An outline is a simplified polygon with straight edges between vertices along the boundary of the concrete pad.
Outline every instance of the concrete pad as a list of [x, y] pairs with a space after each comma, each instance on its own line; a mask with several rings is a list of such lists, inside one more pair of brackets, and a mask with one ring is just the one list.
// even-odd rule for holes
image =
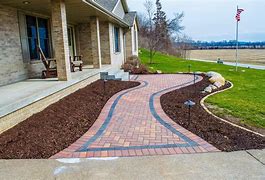
[[225, 153], [185, 154], [187, 155], [158, 156], [148, 157], [126, 158], [77, 159], [44, 160], [0, 160], [0, 179], [72, 179], [153, 179], [233, 179], [265, 179], [265, 166], [260, 163], [246, 152]]
[[263, 150], [248, 150], [248, 152], [262, 163], [265, 165], [265, 149]]

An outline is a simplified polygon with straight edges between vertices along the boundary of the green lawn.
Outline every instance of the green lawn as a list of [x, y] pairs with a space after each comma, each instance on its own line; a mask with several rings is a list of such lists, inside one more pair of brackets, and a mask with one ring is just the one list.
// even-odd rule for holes
[[188, 65], [192, 65], [191, 66], [192, 71], [200, 71], [204, 72], [211, 71], [215, 71], [221, 73], [225, 78], [229, 80], [234, 84], [234, 88], [225, 92], [215, 95], [207, 99], [207, 103], [212, 104], [224, 109], [224, 112], [237, 118], [240, 118], [242, 123], [245, 123], [252, 126], [263, 128], [265, 128], [265, 70], [256, 70], [244, 68], [239, 68], [238, 72], [234, 72], [234, 67], [220, 64], [187, 60], [182, 59], [157, 53], [154, 59], [154, 63], [149, 65], [148, 51], [142, 49], [140, 55], [142, 63], [147, 65], [151, 71], [161, 70], [164, 74], [165, 73], [188, 72]]

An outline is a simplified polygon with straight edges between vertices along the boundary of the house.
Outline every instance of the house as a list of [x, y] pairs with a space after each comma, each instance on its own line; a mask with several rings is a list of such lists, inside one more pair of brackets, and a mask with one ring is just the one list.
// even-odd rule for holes
[[[74, 89], [68, 92], [70, 93], [93, 81], [88, 79], [92, 77], [96, 80], [101, 71], [112, 69], [119, 69], [129, 56], [138, 55], [138, 28], [136, 12], [130, 12], [126, 0], [0, 0], [0, 94], [2, 101], [0, 109], [0, 125], [1, 123], [1, 118], [11, 119], [7, 115], [14, 113], [34, 103], [57, 93], [62, 93], [66, 88]], [[42, 71], [46, 69], [39, 57], [38, 46], [42, 49], [43, 53], [47, 59], [56, 59], [57, 75], [56, 82], [38, 81], [27, 81], [30, 79], [40, 79]], [[70, 58], [78, 55], [82, 55], [82, 59], [85, 69], [82, 73], [80, 72], [71, 73], [70, 66]], [[32, 93], [17, 98], [13, 97], [20, 93], [18, 88], [23, 86], [20, 91]], [[52, 90], [48, 86], [49, 83], [59, 84], [58, 88]], [[27, 82], [27, 85], [23, 84], [15, 85], [23, 81]], [[35, 97], [27, 98], [35, 93]], [[47, 91], [40, 91], [37, 86], [42, 89]], [[24, 99], [22, 103], [19, 98]], [[31, 113], [36, 113], [40, 109]], [[13, 92], [8, 95], [7, 92]], [[26, 97], [27, 103], [24, 102]]]

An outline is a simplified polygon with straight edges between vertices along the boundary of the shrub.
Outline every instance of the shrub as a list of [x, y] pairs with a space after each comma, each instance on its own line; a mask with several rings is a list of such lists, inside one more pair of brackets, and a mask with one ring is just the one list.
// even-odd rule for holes
[[133, 68], [132, 73], [135, 74], [148, 74], [149, 73], [148, 68], [144, 65], [142, 64], [138, 67]]
[[128, 58], [127, 59], [126, 63], [122, 65], [122, 69], [126, 72], [131, 72], [133, 74], [147, 74], [149, 73], [148, 69], [145, 65], [141, 64], [140, 65], [140, 60], [138, 56], [132, 56]]

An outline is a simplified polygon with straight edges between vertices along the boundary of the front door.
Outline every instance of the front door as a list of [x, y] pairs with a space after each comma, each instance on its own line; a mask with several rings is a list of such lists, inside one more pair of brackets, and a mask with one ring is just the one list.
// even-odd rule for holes
[[69, 50], [69, 54], [72, 59], [73, 59], [73, 58], [75, 55], [75, 48], [74, 33], [74, 28], [72, 26], [68, 26], [68, 36]]

